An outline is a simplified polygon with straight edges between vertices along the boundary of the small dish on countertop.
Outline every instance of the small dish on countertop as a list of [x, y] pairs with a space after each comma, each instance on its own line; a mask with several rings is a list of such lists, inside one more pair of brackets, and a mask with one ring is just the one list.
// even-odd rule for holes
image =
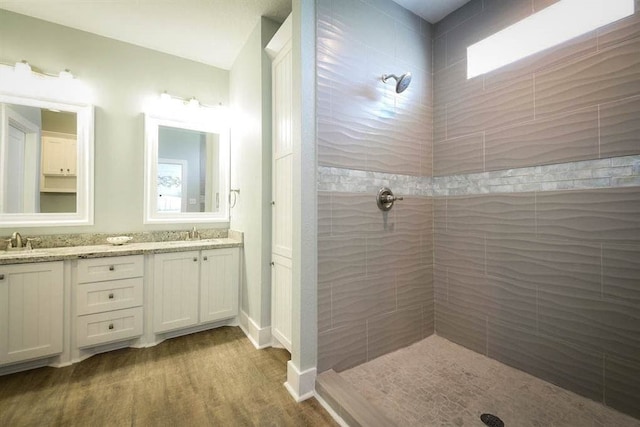
[[113, 237], [109, 237], [105, 240], [109, 243], [113, 245], [122, 245], [128, 242], [133, 239], [132, 237], [128, 236], [117, 236]]

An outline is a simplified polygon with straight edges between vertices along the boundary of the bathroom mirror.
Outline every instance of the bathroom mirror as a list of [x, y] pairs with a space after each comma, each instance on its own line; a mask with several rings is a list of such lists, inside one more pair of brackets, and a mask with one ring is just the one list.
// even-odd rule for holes
[[[207, 119], [200, 110], [191, 115], [187, 109], [183, 115], [168, 118], [167, 114], [147, 113], [145, 119], [145, 223], [196, 223], [229, 222], [228, 200], [229, 186], [229, 131], [222, 119], [214, 117]], [[215, 116], [215, 111], [209, 112]]]
[[91, 105], [48, 101], [41, 99], [0, 94], [0, 223], [4, 226], [37, 226], [89, 225], [93, 223], [93, 109]]

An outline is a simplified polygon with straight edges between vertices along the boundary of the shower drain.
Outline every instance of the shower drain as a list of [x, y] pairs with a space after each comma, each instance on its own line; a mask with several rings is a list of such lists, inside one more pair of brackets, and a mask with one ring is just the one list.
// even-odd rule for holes
[[486, 425], [490, 427], [504, 427], [504, 422], [498, 417], [492, 414], [489, 414], [485, 413], [480, 416], [481, 421]]

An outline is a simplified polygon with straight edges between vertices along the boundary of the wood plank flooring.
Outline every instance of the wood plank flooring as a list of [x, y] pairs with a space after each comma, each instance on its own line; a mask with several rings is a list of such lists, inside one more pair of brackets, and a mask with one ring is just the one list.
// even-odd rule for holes
[[333, 426], [337, 425], [314, 397], [297, 405], [283, 386], [286, 376], [286, 365], [289, 355], [286, 350], [276, 349], [256, 350], [238, 327], [223, 327], [217, 329], [168, 340], [154, 347], [143, 349], [124, 349], [98, 355], [66, 368], [42, 368], [0, 377], [0, 426]]

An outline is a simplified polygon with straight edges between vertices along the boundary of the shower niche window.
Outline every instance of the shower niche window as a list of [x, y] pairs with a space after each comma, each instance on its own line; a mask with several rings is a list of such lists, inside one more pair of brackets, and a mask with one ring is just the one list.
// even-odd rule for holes
[[146, 115], [146, 184], [145, 223], [223, 222], [228, 220], [228, 176], [229, 164], [228, 131], [210, 124], [203, 124], [174, 121]]

